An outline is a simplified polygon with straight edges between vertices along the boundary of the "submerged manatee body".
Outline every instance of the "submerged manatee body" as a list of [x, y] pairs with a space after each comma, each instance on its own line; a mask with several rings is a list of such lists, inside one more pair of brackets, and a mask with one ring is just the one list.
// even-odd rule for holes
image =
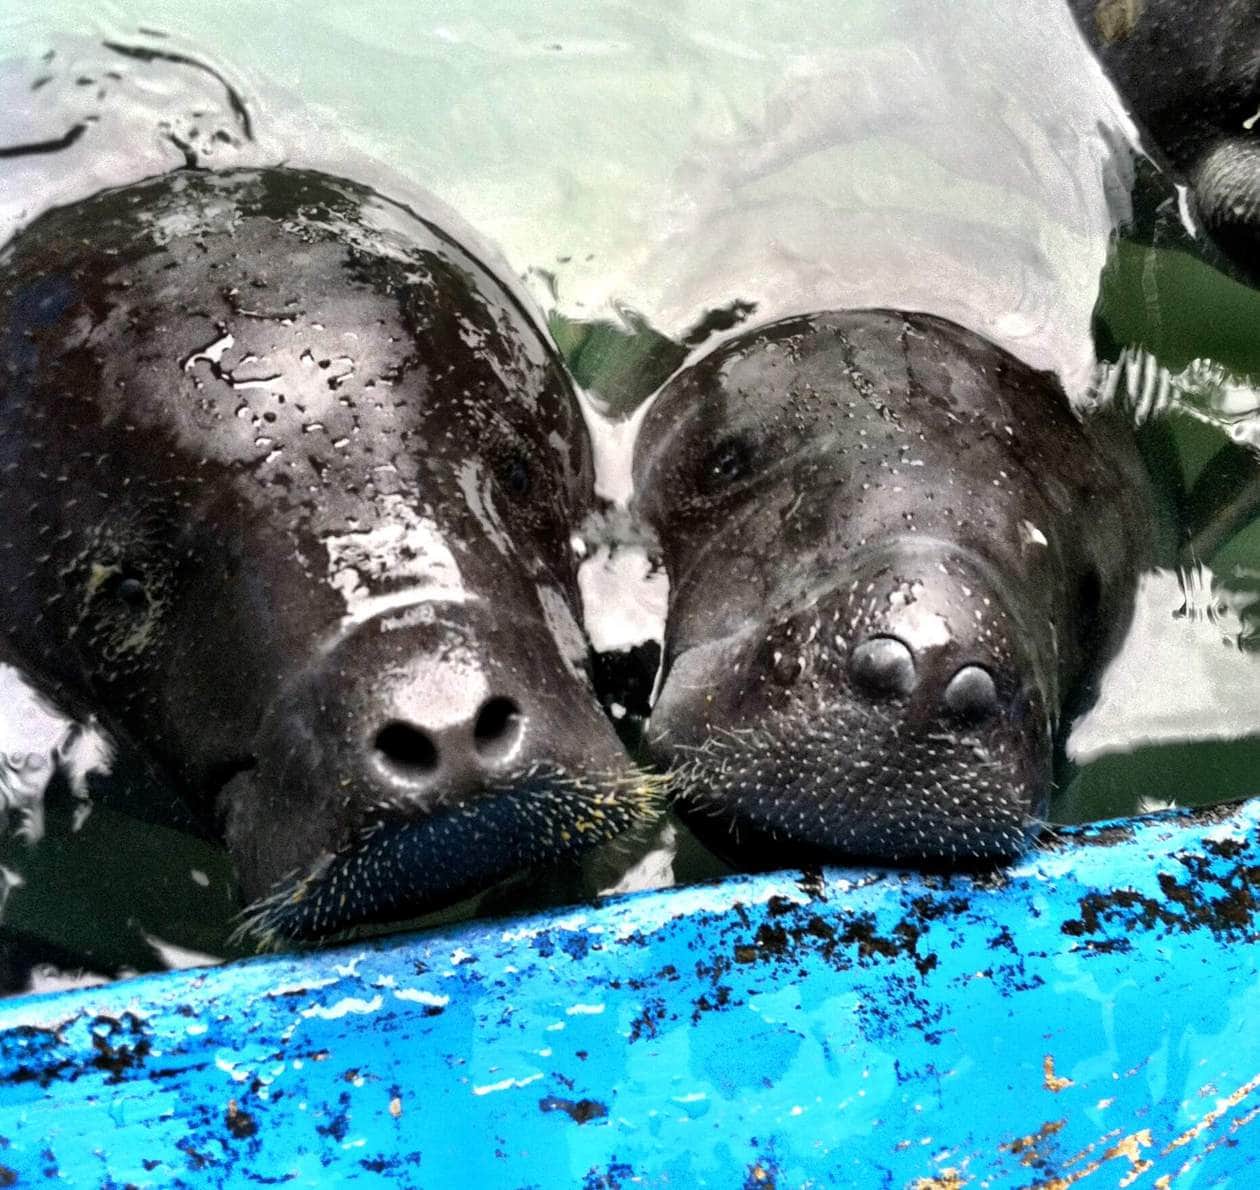
[[1079, 421], [1054, 380], [955, 324], [929, 316], [872, 310], [792, 318], [732, 339], [672, 378], [645, 417], [636, 446], [634, 477], [639, 509], [659, 535], [671, 587], [661, 684], [649, 726], [649, 744], [659, 762], [674, 766], [680, 809], [718, 850], [764, 864], [841, 857], [965, 866], [1001, 861], [1025, 847], [1047, 807], [1055, 725], [1128, 624], [1137, 572], [1152, 550], [1143, 471], [1130, 443], [1101, 416]]
[[1198, 216], [1214, 239], [1250, 274], [1260, 278], [1260, 31], [1260, 6], [1253, 0], [1144, 0], [1133, 4], [1112, 0], [1070, 0], [1073, 13], [1106, 70], [1158, 148], [1190, 183]]
[[179, 171], [47, 213], [9, 243], [0, 260], [0, 648], [70, 708], [97, 710], [162, 764], [194, 803], [219, 818], [258, 935], [318, 938], [371, 919], [393, 919], [443, 903], [522, 868], [608, 838], [643, 816], [646, 800], [589, 688], [570, 538], [591, 497], [592, 460], [580, 411], [559, 362], [515, 297], [479, 260], [429, 220], [359, 185], [316, 172], [277, 169], [223, 173]]

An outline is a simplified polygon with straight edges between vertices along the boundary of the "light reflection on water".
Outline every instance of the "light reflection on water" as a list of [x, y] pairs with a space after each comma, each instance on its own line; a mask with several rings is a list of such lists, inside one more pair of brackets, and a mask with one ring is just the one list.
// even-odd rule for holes
[[[1117, 101], [1056, 0], [1007, 6], [918, 0], [763, 4], [609, 5], [577, 21], [569, 4], [520, 6], [504, 0], [435, 13], [412, 3], [376, 4], [368, 21], [357, 4], [235, 4], [230, 15], [203, 5], [54, 3], [1, 15], [0, 145], [67, 141], [63, 150], [9, 158], [0, 179], [0, 240], [50, 206], [190, 161], [216, 167], [287, 162], [359, 178], [400, 199], [422, 188], [449, 206], [451, 228], [465, 224], [541, 307], [598, 413], [627, 414], [691, 351], [740, 325], [828, 307], [888, 305], [939, 313], [985, 334], [1038, 367], [1054, 368], [1074, 398], [1087, 394], [1094, 357], [1092, 321], [1103, 266], [1113, 282], [1101, 316], [1118, 343], [1139, 342], [1178, 372], [1201, 355], [1226, 367], [1227, 416], [1255, 440], [1256, 392], [1242, 376], [1260, 373], [1260, 347], [1186, 325], [1255, 323], [1257, 297], [1173, 249], [1113, 245], [1114, 231], [1130, 222], [1134, 135]], [[1250, 531], [1216, 561], [1225, 587], [1200, 572], [1187, 584], [1168, 569], [1143, 582], [1133, 634], [1067, 749], [1082, 767], [1058, 810], [1066, 818], [1132, 811], [1148, 788], [1168, 749], [1211, 740], [1179, 767], [1178, 801], [1248, 793], [1254, 740], [1260, 720], [1248, 586], [1260, 572], [1260, 540]], [[65, 726], [33, 709], [18, 715], [9, 676], [0, 668], [0, 751], [48, 756]], [[1188, 474], [1211, 449], [1211, 416], [1177, 431]], [[12, 809], [37, 782], [23, 760], [0, 775], [0, 795]], [[602, 431], [607, 488], [624, 472], [629, 434]], [[171, 878], [192, 890], [188, 915], [201, 913], [208, 886], [220, 905], [226, 878], [221, 862], [212, 879]], [[218, 861], [200, 850], [184, 867], [203, 874]], [[113, 841], [107, 813], [92, 827]]]
[[[6, 40], [35, 51], [11, 77], [8, 110], [25, 112], [5, 141], [47, 141], [94, 120], [66, 152], [19, 160], [0, 208], [0, 233], [45, 205], [185, 162], [314, 165], [405, 190], [404, 178], [436, 195], [500, 250], [545, 307], [569, 319], [622, 321], [627, 310], [664, 335], [680, 339], [714, 308], [755, 302], [757, 321], [825, 308], [892, 305], [951, 316], [1081, 385], [1092, 361], [1089, 320], [1111, 230], [1128, 216], [1128, 124], [1061, 6], [1048, 0], [1018, 12], [904, 0], [900, 3], [764, 5], [746, 11], [706, 2], [669, 16], [658, 5], [611, 5], [577, 30], [563, 6], [531, 7], [526, 23], [511, 5], [480, 5], [430, 18], [398, 8], [379, 21], [361, 22], [346, 5], [302, 8], [301, 38], [268, 36], [280, 6], [242, 5], [242, 26], [258, 31], [244, 42], [210, 15], [129, 8], [130, 19], [110, 27], [68, 5], [25, 18]], [[137, 49], [213, 64], [213, 70], [137, 57]], [[231, 92], [247, 101], [248, 124], [231, 101]], [[978, 43], [993, 55], [981, 70], [975, 60]], [[168, 37], [139, 35], [153, 21]]]

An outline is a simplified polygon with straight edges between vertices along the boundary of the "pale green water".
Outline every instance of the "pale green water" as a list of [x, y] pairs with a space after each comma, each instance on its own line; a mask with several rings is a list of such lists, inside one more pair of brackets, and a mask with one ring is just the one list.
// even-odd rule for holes
[[[542, 309], [575, 374], [604, 409], [621, 415], [647, 396], [704, 335], [692, 333], [711, 311], [739, 306], [755, 323], [802, 310], [883, 304], [933, 311], [983, 332], [1037, 366], [1055, 368], [1075, 398], [1090, 385], [1099, 276], [1106, 270], [1102, 349], [1143, 345], [1175, 372], [1204, 356], [1238, 376], [1260, 375], [1260, 297], [1170, 244], [1112, 243], [1115, 226], [1128, 222], [1132, 172], [1126, 118], [1057, 3], [850, 0], [846, 3], [477, 4], [351, 3], [95, 4], [58, 2], [0, 7], [0, 146], [57, 139], [82, 122], [80, 137], [64, 151], [0, 161], [0, 239], [48, 205], [181, 164], [188, 155], [207, 165], [291, 161], [362, 178], [401, 198], [417, 187], [434, 193], [494, 251]], [[1219, 576], [1184, 594], [1172, 572], [1145, 587], [1133, 636], [1069, 749], [1087, 760], [1057, 809], [1063, 819], [1131, 811], [1143, 795], [1192, 803], [1257, 792], [1260, 704], [1250, 603], [1260, 572], [1260, 529], [1251, 529], [1215, 560]], [[184, 945], [222, 951], [227, 872], [219, 851], [158, 827], [137, 834], [127, 813], [98, 806], [77, 833], [51, 810], [48, 841], [31, 850], [10, 844], [2, 860], [28, 882], [12, 893], [7, 919], [78, 954], [96, 950], [111, 961], [143, 961], [143, 948], [101, 943], [111, 931], [135, 936], [126, 916]], [[1223, 439], [1211, 416], [1174, 421], [1183, 468], [1190, 477]], [[624, 441], [606, 433], [604, 488], [624, 492]], [[1245, 434], [1255, 433], [1256, 390], [1241, 381], [1230, 397]], [[227, 85], [244, 101], [251, 127], [231, 107]], [[144, 61], [135, 50], [196, 59]]]

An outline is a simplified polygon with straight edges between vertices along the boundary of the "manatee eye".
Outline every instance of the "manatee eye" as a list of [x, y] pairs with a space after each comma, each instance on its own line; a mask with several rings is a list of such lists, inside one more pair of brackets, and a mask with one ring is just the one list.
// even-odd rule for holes
[[505, 472], [505, 481], [510, 492], [517, 497], [524, 497], [530, 491], [531, 479], [528, 461], [521, 455], [515, 455]]
[[133, 576], [125, 576], [120, 579], [114, 592], [118, 600], [133, 610], [141, 610], [148, 602], [144, 585], [141, 580]]
[[749, 444], [743, 438], [731, 438], [717, 444], [705, 461], [702, 472], [702, 486], [707, 490], [713, 490], [734, 482], [746, 476], [752, 470], [753, 456]]

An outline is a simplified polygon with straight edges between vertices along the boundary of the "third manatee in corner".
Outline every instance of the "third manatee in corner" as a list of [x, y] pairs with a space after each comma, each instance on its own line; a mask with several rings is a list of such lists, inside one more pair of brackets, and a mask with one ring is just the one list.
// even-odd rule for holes
[[1156, 146], [1191, 184], [1195, 212], [1218, 245], [1252, 276], [1260, 277], [1260, 67], [1260, 6], [1252, 0], [1069, 0], [1072, 12], [1103, 66]]
[[250, 910], [247, 929], [254, 940], [321, 939], [370, 921], [395, 920], [450, 902], [532, 864], [566, 857], [643, 819], [653, 802], [596, 703], [587, 673], [570, 536], [593, 500], [592, 457], [584, 421], [560, 361], [512, 290], [431, 218], [354, 182], [306, 169], [180, 170], [49, 211], [19, 233], [0, 254], [0, 652], [61, 704], [129, 736], [223, 833]]
[[1043, 820], [1052, 786], [1055, 733], [1127, 628], [1138, 574], [1155, 550], [1146, 474], [1129, 435], [1105, 413], [1078, 418], [1056, 381], [976, 335], [938, 317], [876, 309], [798, 316], [742, 333], [679, 372], [660, 392], [641, 426], [633, 465], [637, 507], [658, 535], [671, 584], [662, 672], [647, 736], [653, 759], [672, 768], [677, 807], [714, 850], [756, 867], [838, 858], [966, 867], [997, 863], [1024, 850]]

